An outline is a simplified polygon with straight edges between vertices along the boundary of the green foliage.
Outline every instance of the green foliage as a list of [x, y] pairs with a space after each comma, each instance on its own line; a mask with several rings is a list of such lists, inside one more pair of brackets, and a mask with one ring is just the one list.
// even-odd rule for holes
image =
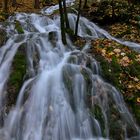
[[121, 72], [121, 67], [119, 63], [117, 61], [117, 57], [113, 55], [112, 57], [111, 66], [114, 73], [119, 72], [117, 73]]
[[15, 20], [15, 28], [19, 34], [23, 34], [24, 32], [23, 28], [22, 27], [22, 26], [19, 21]]
[[140, 16], [138, 15], [136, 16], [135, 17], [134, 19], [137, 21], [140, 21]]
[[[26, 61], [25, 56], [23, 50], [19, 50], [16, 54], [13, 62], [13, 67], [12, 72], [9, 79], [8, 84], [9, 88], [8, 89], [8, 96], [9, 104], [14, 104], [18, 95], [18, 93], [22, 84], [23, 80], [23, 76], [25, 75], [26, 71]], [[20, 46], [23, 47], [25, 46]]]
[[9, 13], [1, 12], [0, 11], [0, 16], [1, 16], [0, 20], [4, 20], [3, 21], [9, 17]]
[[138, 77], [140, 80], [140, 65], [137, 61], [133, 61], [133, 62], [129, 67], [130, 75]]

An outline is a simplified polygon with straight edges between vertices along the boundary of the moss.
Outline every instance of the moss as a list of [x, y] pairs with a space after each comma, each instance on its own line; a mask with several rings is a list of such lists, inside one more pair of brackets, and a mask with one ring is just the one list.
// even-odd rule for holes
[[15, 20], [15, 28], [19, 34], [23, 34], [24, 32], [24, 31], [19, 21]]
[[105, 130], [105, 124], [103, 115], [102, 110], [100, 107], [101, 106], [95, 105], [94, 104], [94, 108], [93, 106], [90, 111], [92, 115], [93, 116], [94, 116], [97, 121], [98, 119], [98, 121], [100, 124], [103, 136], [104, 137], [106, 137]]
[[121, 73], [121, 67], [119, 63], [116, 61], [118, 60], [116, 56], [112, 56], [111, 66], [114, 72], [117, 72], [119, 74], [120, 71]]
[[[93, 55], [100, 64], [101, 68], [101, 75], [107, 82], [111, 84], [119, 90], [122, 94], [126, 103], [136, 119], [137, 122], [140, 126], [140, 114], [139, 116], [140, 110], [140, 106], [139, 104], [138, 106], [136, 101], [138, 97], [140, 97], [139, 93], [140, 93], [139, 85], [140, 83], [140, 63], [138, 57], [139, 54], [136, 52], [128, 48], [121, 45], [119, 45], [115, 43], [106, 41], [102, 42], [102, 40], [98, 40], [95, 42], [93, 42], [93, 46], [94, 46], [91, 51]], [[118, 55], [108, 55], [113, 52], [114, 54], [114, 48], [121, 50], [121, 52], [126, 52], [125, 55], [130, 61], [131, 62], [127, 65], [123, 65], [120, 62], [124, 56]], [[106, 53], [105, 56], [102, 52], [102, 50], [106, 50], [105, 53]], [[116, 132], [111, 132], [114, 133]]]
[[136, 58], [136, 53], [134, 52], [130, 53], [125, 54], [131, 59], [134, 61]]
[[133, 108], [133, 112], [135, 116], [136, 120], [140, 127], [140, 105], [136, 104], [136, 101], [133, 105], [134, 107]]
[[[88, 69], [82, 68], [81, 71], [82, 76], [83, 74], [84, 79], [86, 82], [85, 81], [87, 89], [86, 90], [87, 98], [89, 97], [87, 96], [91, 96], [92, 82], [90, 73], [86, 70]], [[87, 103], [89, 104], [88, 101]], [[85, 99], [87, 100], [89, 99]]]
[[121, 117], [118, 111], [116, 105], [115, 107], [114, 103], [110, 103], [109, 107], [110, 106], [109, 124], [109, 131], [111, 139], [120, 140], [124, 140], [125, 134], [124, 130], [123, 129], [123, 125], [124, 125], [122, 121], [121, 122]]
[[107, 50], [108, 52], [112, 52], [114, 49], [113, 47], [108, 47]]
[[130, 72], [130, 75], [138, 77], [140, 80], [140, 66], [139, 62], [135, 61], [133, 61], [133, 63], [128, 67]]
[[0, 29], [0, 46], [1, 46], [6, 42], [7, 38], [7, 33], [4, 31], [6, 30]]
[[[20, 51], [19, 49], [15, 56], [12, 67], [13, 68], [8, 82], [8, 100], [9, 106], [12, 106], [10, 105], [15, 104], [20, 88], [23, 82], [23, 77], [26, 72], [26, 61], [24, 51], [20, 49]], [[25, 46], [20, 46], [23, 47]]]
[[110, 63], [101, 56], [97, 56], [99, 57], [96, 57], [99, 62], [100, 62], [102, 74], [103, 78], [107, 80], [107, 81], [113, 85], [114, 85], [118, 88], [122, 87], [121, 86], [119, 82], [119, 79], [118, 79], [121, 69], [120, 65], [117, 63], [117, 60], [115, 56], [112, 57], [112, 59], [111, 63]]
[[133, 18], [137, 21], [140, 21], [140, 16], [138, 15]]

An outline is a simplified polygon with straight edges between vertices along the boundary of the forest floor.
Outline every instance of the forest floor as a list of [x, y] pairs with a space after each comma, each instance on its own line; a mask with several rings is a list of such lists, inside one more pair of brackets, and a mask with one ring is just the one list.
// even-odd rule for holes
[[[38, 10], [39, 9], [34, 9], [34, 5], [33, 7], [34, 3], [33, 0], [17, 0], [17, 3], [13, 8], [11, 0], [8, 4], [9, 5], [8, 8], [9, 13], [12, 14], [14, 12], [37, 12]], [[0, 9], [2, 12], [2, 1], [0, 1]]]
[[[133, 50], [129, 48], [114, 41], [107, 39], [99, 39], [92, 41], [92, 47], [89, 53], [98, 61], [99, 61], [102, 71], [102, 75], [104, 79], [113, 85], [122, 93], [125, 100], [131, 111], [137, 119], [138, 124], [140, 125], [140, 100], [139, 102], [140, 96], [140, 54]], [[112, 20], [112, 8], [110, 3], [104, 2], [99, 5], [98, 4], [93, 2], [82, 11], [82, 15], [85, 16], [92, 21], [102, 27], [106, 30], [113, 36], [122, 40], [130, 41], [135, 42], [140, 44], [140, 3], [138, 3], [134, 5], [130, 5], [125, 1], [116, 0], [115, 7], [115, 16]]]
[[[105, 80], [109, 82], [116, 87], [123, 94], [124, 98], [130, 109], [134, 114], [140, 126], [140, 54], [133, 50], [127, 47], [113, 41], [106, 39], [99, 39], [92, 41], [92, 47], [89, 53], [100, 63], [102, 71], [102, 75]], [[117, 2], [115, 6], [115, 12], [116, 16], [115, 19], [117, 20], [112, 20], [112, 9], [110, 3], [103, 3], [99, 5], [91, 1], [86, 8], [82, 10], [82, 15], [95, 22], [99, 25], [106, 29], [109, 33], [115, 37], [125, 40], [132, 41], [140, 44], [140, 4], [135, 5], [130, 7], [132, 9], [128, 9], [129, 6], [127, 2], [125, 1], [116, 0]], [[37, 12], [41, 9], [34, 9], [33, 0], [17, 0], [17, 4], [16, 7], [9, 6], [10, 16], [14, 12]], [[4, 21], [5, 19], [2, 12], [2, 4], [0, 1], [0, 21]], [[82, 47], [85, 40], [80, 39], [74, 43], [80, 47]], [[53, 0], [48, 6], [55, 4], [57, 0]], [[40, 8], [44, 7], [44, 3], [40, 3]], [[13, 63], [18, 63], [21, 55], [17, 57], [17, 62]], [[13, 83], [18, 87], [17, 82]], [[13, 77], [13, 79], [17, 80], [17, 77]], [[24, 64], [26, 62], [23, 62], [23, 66]], [[16, 88], [15, 90], [11, 92], [15, 92]]]

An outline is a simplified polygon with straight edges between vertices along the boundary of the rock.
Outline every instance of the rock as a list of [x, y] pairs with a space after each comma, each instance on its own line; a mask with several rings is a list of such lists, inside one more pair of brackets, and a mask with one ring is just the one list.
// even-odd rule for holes
[[7, 38], [7, 34], [5, 30], [0, 28], [0, 47], [6, 42]]

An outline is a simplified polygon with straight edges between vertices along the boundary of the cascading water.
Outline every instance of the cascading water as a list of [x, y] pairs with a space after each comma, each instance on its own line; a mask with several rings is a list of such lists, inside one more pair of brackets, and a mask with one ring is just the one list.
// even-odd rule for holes
[[[0, 48], [0, 101], [1, 113], [0, 115], [3, 120], [0, 131], [0, 139], [3, 140], [100, 140], [107, 139], [119, 140], [123, 139], [138, 140], [140, 139], [140, 134], [139, 129], [125, 105], [125, 104], [121, 95], [114, 87], [102, 80], [99, 70], [98, 63], [85, 52], [86, 48], [88, 48], [88, 44], [85, 45], [85, 49], [81, 51], [78, 50], [67, 37], [68, 46], [64, 46], [61, 40], [60, 25], [59, 16], [55, 17], [52, 19], [46, 16], [34, 14], [29, 14], [21, 13], [9, 18], [8, 23], [5, 27], [1, 25], [1, 28], [7, 30], [9, 38], [5, 45]], [[10, 109], [7, 115], [3, 115], [6, 104], [3, 99], [6, 99], [7, 83], [10, 73], [10, 69], [14, 56], [23, 43], [26, 50], [25, 59], [27, 59], [27, 75], [18, 94], [18, 98], [14, 107]], [[90, 39], [98, 38], [103, 36], [118, 41], [118, 40], [112, 37], [106, 32], [84, 18], [81, 18], [78, 32], [80, 36]], [[25, 33], [20, 35], [16, 31], [14, 23], [15, 21], [19, 21]], [[74, 29], [76, 17], [74, 14], [69, 14], [70, 24], [71, 28]], [[134, 47], [138, 48], [140, 45], [131, 43]], [[115, 125], [118, 127], [114, 129]]]

